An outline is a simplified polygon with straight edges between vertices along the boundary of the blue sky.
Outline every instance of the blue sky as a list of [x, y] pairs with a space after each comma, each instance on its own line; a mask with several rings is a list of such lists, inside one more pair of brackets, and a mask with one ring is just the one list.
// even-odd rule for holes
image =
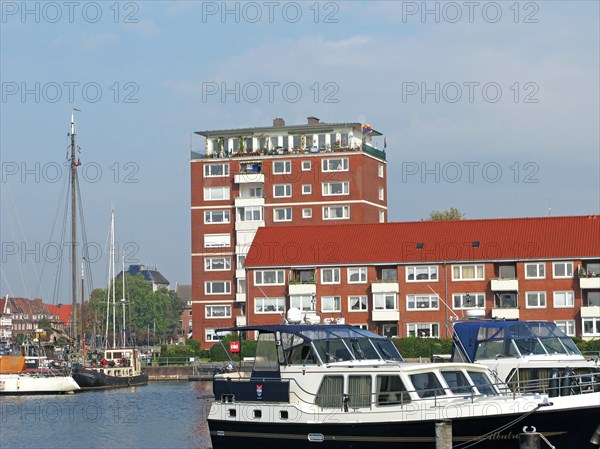
[[[51, 234], [66, 173], [58, 170], [65, 161], [71, 109], [77, 107], [77, 137], [88, 240], [104, 250], [112, 207], [116, 209], [117, 237], [129, 260], [156, 266], [173, 283], [190, 283], [189, 149], [203, 150], [203, 141], [193, 131], [268, 125], [279, 115], [289, 124], [304, 123], [310, 114], [331, 122], [357, 121], [369, 123], [387, 137], [389, 216], [390, 221], [421, 220], [432, 210], [458, 207], [470, 218], [546, 216], [596, 214], [600, 213], [599, 72], [599, 2], [591, 2], [271, 2], [141, 2], [76, 2], [72, 8], [62, 2], [3, 2], [0, 38], [2, 198], [2, 263], [1, 294], [39, 296], [52, 303], [56, 265], [54, 256], [62, 217]], [[106, 284], [106, 256], [93, 263], [94, 287]]]

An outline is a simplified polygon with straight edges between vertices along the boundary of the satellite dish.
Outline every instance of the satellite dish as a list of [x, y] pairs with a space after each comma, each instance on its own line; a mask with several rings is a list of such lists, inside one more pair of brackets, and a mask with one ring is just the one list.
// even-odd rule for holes
[[302, 321], [302, 313], [300, 309], [293, 307], [287, 311], [287, 322], [290, 324], [300, 324]]

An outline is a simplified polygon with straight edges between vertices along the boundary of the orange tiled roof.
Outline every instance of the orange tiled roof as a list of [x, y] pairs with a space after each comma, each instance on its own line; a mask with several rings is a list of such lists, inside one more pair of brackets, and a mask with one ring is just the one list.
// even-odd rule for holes
[[[491, 219], [449, 221], [430, 221], [340, 225], [267, 227], [259, 228], [245, 262], [246, 267], [349, 264], [416, 263], [447, 261], [513, 260], [586, 258], [600, 258], [600, 216], [566, 216], [554, 217]], [[479, 242], [476, 248], [473, 242]]]

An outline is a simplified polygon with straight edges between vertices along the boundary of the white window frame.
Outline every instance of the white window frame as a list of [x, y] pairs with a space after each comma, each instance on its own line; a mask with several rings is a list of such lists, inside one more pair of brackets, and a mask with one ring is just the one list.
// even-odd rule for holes
[[553, 322], [568, 336], [573, 337], [576, 335], [575, 320], [557, 320]]
[[[341, 205], [337, 206], [322, 206], [322, 220], [346, 220], [350, 219], [350, 206], [344, 206]], [[336, 216], [332, 216], [332, 211], [334, 210], [341, 209], [342, 213], [341, 217]]]
[[312, 218], [312, 208], [303, 208], [302, 211], [302, 218], [304, 218], [308, 219]]
[[[439, 338], [440, 327], [439, 324], [440, 323], [433, 322], [429, 323], [407, 323], [407, 336], [411, 336], [420, 337], [419, 332], [425, 328], [429, 330], [429, 336], [424, 336], [421, 338]], [[437, 330], [437, 334], [434, 330], [434, 326]]]
[[[276, 198], [284, 198], [291, 197], [292, 195], [292, 185], [290, 184], [274, 184], [273, 187], [273, 197]], [[277, 191], [279, 189], [283, 189], [283, 192], [278, 192], [280, 193], [279, 195]]]
[[[218, 319], [231, 318], [232, 307], [231, 305], [215, 304], [210, 305], [205, 305], [205, 319]], [[214, 315], [213, 309], [217, 309], [223, 307], [225, 315]]]
[[236, 287], [236, 293], [240, 293], [245, 294], [246, 292], [246, 279], [244, 278], [237, 278]]
[[[254, 285], [258, 286], [285, 285], [285, 270], [255, 270], [254, 273]], [[273, 281], [264, 278], [274, 276]]]
[[[582, 337], [595, 337], [600, 336], [600, 317], [586, 317], [582, 318]], [[585, 328], [585, 323], [587, 322], [591, 322], [593, 330], [597, 330], [599, 331], [594, 331], [591, 333], [586, 333]]]
[[[219, 257], [205, 257], [204, 271], [231, 271], [231, 256], [221, 256]], [[219, 261], [223, 261], [223, 268], [213, 268], [213, 265]]]
[[[459, 281], [457, 282], [466, 281], [480, 281], [485, 280], [485, 265], [481, 264], [462, 264], [458, 265], [452, 265], [451, 269], [452, 271], [452, 281]], [[465, 278], [463, 275], [463, 269], [469, 267], [474, 267], [475, 278]], [[459, 276], [455, 278], [455, 268], [459, 268]], [[481, 273], [482, 271], [481, 277], [478, 277], [479, 267], [481, 267]]]
[[[546, 264], [543, 262], [537, 262], [535, 263], [525, 263], [525, 279], [545, 279], [546, 277]], [[535, 267], [536, 275], [533, 275], [531, 277], [528, 273], [528, 269], [531, 265]], [[543, 272], [544, 273], [540, 275], [540, 268], [542, 268]]]
[[[206, 163], [208, 164], [204, 164], [204, 178], [219, 177], [228, 177], [230, 173], [229, 164], [230, 163]], [[222, 174], [211, 174], [209, 168], [211, 167], [221, 167], [222, 169]]]
[[[367, 283], [367, 267], [348, 267], [347, 270], [347, 284], [362, 284]], [[358, 280], [352, 280], [352, 276], [356, 274], [358, 275]]]
[[384, 164], [382, 163], [378, 163], [378, 177], [383, 178], [384, 178]]
[[[286, 207], [284, 208], [274, 208], [273, 211], [273, 221], [276, 222], [287, 222], [292, 221], [292, 208], [290, 207]], [[279, 215], [281, 211], [285, 211], [283, 212], [285, 216], [282, 219]]]
[[[348, 158], [330, 158], [322, 160], [322, 172], [336, 172], [349, 171], [349, 162]], [[339, 164], [341, 168], [332, 168], [332, 164]]]
[[[562, 279], [573, 278], [574, 276], [574, 263], [572, 262], [553, 262], [553, 278], [556, 279]], [[563, 275], [557, 275], [556, 272], [556, 267], [561, 265], [564, 265], [565, 273], [567, 273], [567, 274]], [[568, 273], [569, 271], [570, 270], [570, 274], [568, 274]]]
[[[226, 224], [230, 223], [231, 211], [227, 209], [223, 210], [223, 209], [205, 210], [204, 215], [204, 224], [212, 225], [213, 224]], [[212, 218], [216, 213], [221, 213], [223, 220], [221, 221], [213, 220]]]
[[[574, 308], [574, 291], [570, 290], [572, 291], [554, 291], [553, 294], [553, 304], [554, 308]], [[562, 295], [560, 294], [565, 294], [565, 305], [557, 305], [557, 295]]]
[[[219, 341], [227, 335], [231, 333], [229, 332], [223, 332], [219, 333], [220, 337], [215, 334], [216, 328], [205, 328], [205, 341], [208, 342], [214, 342]], [[190, 328], [191, 330], [191, 325]]]
[[290, 308], [297, 308], [303, 312], [312, 311], [314, 306], [313, 299], [312, 295], [290, 295]]
[[[322, 268], [321, 271], [320, 275], [321, 285], [336, 284], [340, 284], [341, 280], [340, 272], [340, 268]], [[325, 273], [327, 272], [331, 272], [331, 281], [326, 281], [325, 278]]]
[[[242, 222], [260, 222], [264, 221], [264, 211], [263, 206], [242, 206], [237, 208], [237, 220]], [[247, 214], [250, 214], [251, 219], [247, 219]], [[258, 212], [258, 220], [256, 217], [256, 212]]]
[[[439, 310], [439, 305], [440, 301], [438, 296], [434, 294], [414, 294], [412, 295], [406, 295], [406, 303], [407, 311], [420, 311], [435, 310]], [[424, 306], [419, 305], [423, 304]]]
[[[417, 265], [415, 266], [407, 266], [405, 270], [405, 280], [407, 283], [420, 282], [439, 282], [439, 269], [437, 265], [429, 266], [423, 266]], [[417, 279], [417, 275], [426, 274], [424, 273], [417, 273], [417, 271], [422, 271], [424, 270], [427, 269], [427, 278]], [[413, 279], [409, 279], [411, 272], [413, 275]], [[435, 278], [431, 277], [435, 274]]]
[[[397, 295], [394, 293], [373, 293], [373, 310], [380, 310], [399, 311], [398, 306]], [[387, 299], [393, 298], [393, 308], [389, 308]]]
[[302, 195], [308, 195], [312, 194], [312, 185], [310, 184], [305, 184], [303, 185], [302, 186]]
[[[322, 296], [321, 299], [321, 312], [326, 313], [330, 313], [341, 312], [342, 307], [342, 303], [341, 296]], [[328, 303], [331, 301], [331, 304]]]
[[[204, 248], [222, 248], [231, 246], [231, 234], [204, 234]], [[212, 239], [216, 241], [213, 243], [207, 242], [207, 237], [209, 241]], [[222, 243], [217, 243], [216, 240], [222, 240]]]
[[304, 160], [303, 162], [302, 160], [302, 165], [301, 167], [302, 171], [310, 171], [312, 168], [312, 162], [309, 160]]
[[[204, 201], [224, 201], [230, 199], [230, 188], [227, 186], [220, 186], [216, 187], [204, 187], [203, 191], [204, 193]], [[216, 192], [220, 191], [221, 195], [214, 197]]]
[[[227, 295], [231, 294], [231, 280], [212, 280], [210, 281], [205, 281], [204, 286], [205, 284], [205, 295]], [[214, 289], [213, 284], [221, 284], [222, 282], [225, 291], [221, 292], [213, 292]]]
[[384, 223], [385, 221], [385, 211], [381, 210], [379, 212], [379, 221], [380, 223]]
[[[363, 312], [368, 311], [368, 295], [352, 295], [348, 297], [348, 312]], [[353, 310], [352, 306], [355, 301], [358, 301], [358, 308], [354, 309]]]
[[[285, 312], [285, 298], [281, 298], [277, 297], [278, 298], [254, 298], [254, 314], [280, 314]], [[271, 306], [271, 304], [265, 305], [266, 302], [270, 303], [274, 302], [273, 307], [276, 309], [267, 311], [263, 310], [267, 307]], [[259, 305], [261, 306], [261, 311], [257, 310]]]
[[[525, 307], [528, 309], [543, 309], [547, 308], [547, 293], [544, 291], [526, 291], [525, 294]], [[530, 305], [530, 297], [535, 300], [535, 305]]]
[[[285, 161], [273, 161], [272, 166], [272, 173], [275, 175], [291, 174], [291, 161], [287, 160], [283, 160]], [[282, 169], [282, 171], [278, 171], [277, 172], [276, 167], [281, 164], [283, 164]]]
[[[452, 308], [455, 310], [485, 309], [485, 293], [481, 292], [477, 292], [473, 293], [469, 292], [467, 293], [452, 293]], [[465, 305], [467, 294], [472, 298], [474, 305]], [[459, 305], [455, 304], [457, 299], [459, 299]]]
[[383, 187], [379, 187], [379, 199], [380, 201], [384, 201], [385, 197], [385, 189]]
[[[335, 181], [333, 182], [326, 182], [322, 183], [322, 196], [345, 196], [350, 194], [349, 189], [349, 181]], [[332, 193], [333, 187], [338, 185], [342, 188], [340, 193]]]

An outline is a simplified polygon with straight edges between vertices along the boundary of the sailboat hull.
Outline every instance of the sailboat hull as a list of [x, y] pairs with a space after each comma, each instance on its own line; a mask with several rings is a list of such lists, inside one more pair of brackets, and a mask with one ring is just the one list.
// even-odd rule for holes
[[115, 376], [109, 375], [96, 369], [82, 368], [77, 369], [73, 370], [72, 376], [75, 380], [82, 390], [86, 390], [107, 389], [146, 385], [148, 382], [148, 375], [145, 373], [141, 373], [137, 375], [125, 376]]
[[26, 374], [0, 374], [0, 394], [4, 395], [31, 394], [55, 394], [70, 393], [79, 390], [80, 388], [73, 378], [69, 376], [38, 376]]

